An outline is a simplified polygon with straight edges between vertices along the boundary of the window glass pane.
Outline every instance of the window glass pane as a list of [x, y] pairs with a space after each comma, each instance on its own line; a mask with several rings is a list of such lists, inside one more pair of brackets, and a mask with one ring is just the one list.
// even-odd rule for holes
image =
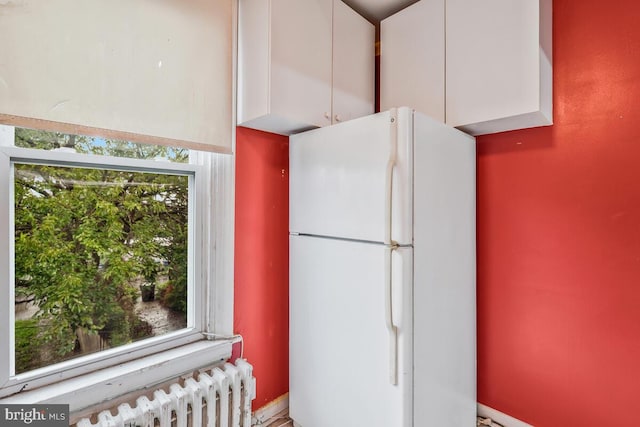
[[27, 164], [15, 162], [14, 166], [15, 280], [15, 350], [16, 374], [76, 357], [166, 333], [186, 327], [187, 299], [188, 197], [189, 177], [185, 175]]
[[131, 141], [111, 140], [102, 138], [31, 129], [15, 127], [15, 147], [49, 150], [55, 150], [97, 155], [143, 159], [160, 160], [183, 163], [188, 163], [189, 150], [188, 149], [130, 142]]

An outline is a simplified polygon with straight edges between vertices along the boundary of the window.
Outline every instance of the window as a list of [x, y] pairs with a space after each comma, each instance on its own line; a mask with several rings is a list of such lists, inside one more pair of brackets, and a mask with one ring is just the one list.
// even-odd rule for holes
[[[70, 402], [72, 411], [150, 384], [162, 382], [230, 355], [231, 342], [209, 342], [233, 333], [233, 260], [234, 156], [210, 153], [233, 153], [235, 87], [234, 62], [237, 0], [216, 2], [171, 0], [167, 2], [146, 2], [135, 8], [113, 1], [83, 7], [64, 1], [33, 2], [0, 14], [0, 49], [5, 60], [0, 61], [0, 125], [0, 142], [0, 403]], [[86, 180], [73, 180], [72, 187], [97, 203], [99, 193], [122, 191], [122, 177], [132, 178], [140, 189], [172, 181], [186, 181], [187, 200], [186, 240], [167, 231], [157, 222], [144, 227], [158, 227], [150, 241], [134, 237], [112, 247], [99, 247], [97, 256], [83, 259], [86, 269], [77, 268], [77, 251], [72, 253], [65, 239], [53, 240], [61, 245], [40, 280], [21, 262], [30, 260], [31, 253], [16, 260], [16, 252], [32, 250], [34, 228], [44, 238], [61, 237], [55, 232], [68, 231], [69, 223], [38, 210], [31, 217], [16, 214], [14, 203], [31, 203], [40, 210], [44, 205], [27, 186], [33, 185], [53, 199], [55, 185], [71, 187], [70, 176], [103, 172], [112, 176], [108, 184], [89, 176]], [[84, 275], [108, 275], [121, 284], [120, 292], [142, 293], [137, 282], [148, 283], [147, 272], [156, 278], [155, 300], [185, 304], [173, 285], [178, 264], [186, 267], [186, 311], [174, 328], [149, 336], [149, 327], [136, 319], [129, 295], [103, 307], [97, 299], [92, 309], [71, 302], [88, 298], [91, 292], [105, 291], [101, 286], [88, 290]], [[100, 152], [107, 144], [105, 137], [193, 148], [186, 163], [173, 162], [179, 153], [173, 150], [142, 158], [135, 153], [147, 146], [114, 142], [113, 150]], [[38, 148], [20, 143], [21, 137], [12, 125], [76, 134], [38, 140]], [[18, 351], [26, 359], [16, 362], [16, 321], [27, 320], [18, 344], [31, 344], [29, 334], [49, 349], [36, 355]], [[61, 268], [75, 292], [54, 296], [45, 277]], [[170, 197], [184, 198], [164, 192], [147, 200], [145, 208], [167, 209]], [[186, 264], [177, 263], [166, 253], [179, 247], [178, 241], [186, 242]], [[37, 312], [16, 320], [15, 308], [16, 297]], [[103, 211], [96, 233], [108, 233], [106, 215], [123, 215], [122, 210], [112, 211]], [[81, 232], [85, 245], [91, 245], [91, 226]], [[148, 268], [123, 266], [137, 260]], [[46, 248], [40, 248], [42, 261], [49, 259]], [[88, 345], [77, 342], [84, 337], [97, 342]], [[67, 301], [62, 305], [50, 304], [52, 298]], [[71, 197], [71, 193], [60, 190], [57, 197]], [[98, 15], [107, 27], [94, 25]], [[133, 149], [128, 156], [119, 151], [124, 148]], [[87, 138], [79, 135], [99, 135], [104, 138]], [[102, 348], [94, 353], [82, 348]], [[47, 357], [49, 350], [62, 354]]]
[[205, 267], [212, 264], [211, 241], [207, 218], [215, 217], [209, 195], [216, 193], [211, 176], [215, 161], [227, 161], [229, 156], [85, 136], [0, 126], [0, 210], [0, 240], [8, 243], [0, 249], [1, 298], [0, 345], [0, 396], [11, 394], [31, 384], [45, 384], [107, 366], [153, 354], [203, 339], [209, 332], [218, 331], [211, 306], [217, 292], [211, 284], [215, 279]]

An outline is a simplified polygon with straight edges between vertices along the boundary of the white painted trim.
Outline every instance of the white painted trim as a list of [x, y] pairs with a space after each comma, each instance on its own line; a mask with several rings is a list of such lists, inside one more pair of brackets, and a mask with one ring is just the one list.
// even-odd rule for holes
[[211, 186], [214, 197], [211, 211], [213, 216], [214, 238], [210, 247], [214, 249], [214, 262], [213, 266], [214, 282], [213, 290], [216, 295], [211, 303], [213, 313], [213, 323], [209, 332], [220, 333], [231, 336], [234, 332], [233, 320], [234, 316], [234, 262], [235, 210], [235, 156], [220, 154], [216, 154], [211, 169], [214, 173]]
[[202, 254], [202, 265], [199, 273], [207, 291], [206, 297], [209, 307], [205, 315], [205, 323], [204, 327], [207, 333], [229, 336], [233, 336], [234, 260], [234, 222], [235, 204], [234, 181], [235, 175], [234, 168], [235, 156], [221, 154], [201, 152], [192, 152], [194, 164], [203, 166], [205, 194], [200, 194], [206, 206], [210, 221], [202, 221], [202, 237], [200, 242]]
[[479, 417], [489, 418], [505, 427], [533, 427], [533, 426], [515, 418], [482, 404], [478, 403], [477, 406], [477, 412]]
[[41, 403], [58, 404], [69, 404], [72, 413], [110, 400], [129, 392], [144, 389], [227, 359], [231, 356], [231, 341], [200, 341], [191, 344], [94, 372], [30, 391], [26, 391], [0, 400], [0, 404], [37, 404]]
[[0, 184], [0, 294], [7, 298], [0, 297], [0, 337], [9, 337], [5, 342], [0, 342], [0, 388], [9, 381], [11, 374], [14, 370], [13, 362], [14, 358], [11, 351], [14, 346], [12, 328], [14, 320], [14, 289], [12, 282], [14, 264], [10, 257], [14, 240], [13, 213], [11, 197], [13, 193], [11, 164], [9, 156], [0, 151], [0, 175], [6, 184]]
[[4, 146], [8, 147], [13, 146], [15, 138], [15, 126], [0, 125], [0, 146]]
[[258, 426], [263, 425], [269, 422], [277, 415], [282, 412], [289, 408], [289, 393], [287, 392], [274, 400], [268, 403], [264, 406], [255, 411], [252, 417], [252, 426]]
[[12, 147], [2, 147], [2, 151], [14, 161], [37, 164], [54, 165], [60, 165], [73, 167], [90, 168], [107, 168], [115, 170], [120, 170], [155, 173], [162, 174], [178, 174], [189, 175], [198, 172], [196, 166], [187, 163], [167, 162], [156, 162], [148, 160], [120, 157], [106, 156], [49, 150], [42, 150], [26, 148]]

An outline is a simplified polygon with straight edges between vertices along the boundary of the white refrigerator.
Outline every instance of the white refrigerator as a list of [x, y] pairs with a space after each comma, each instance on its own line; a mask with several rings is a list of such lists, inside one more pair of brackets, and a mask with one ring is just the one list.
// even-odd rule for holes
[[476, 421], [475, 193], [475, 139], [408, 108], [399, 108], [290, 137], [290, 417], [300, 427], [473, 427]]

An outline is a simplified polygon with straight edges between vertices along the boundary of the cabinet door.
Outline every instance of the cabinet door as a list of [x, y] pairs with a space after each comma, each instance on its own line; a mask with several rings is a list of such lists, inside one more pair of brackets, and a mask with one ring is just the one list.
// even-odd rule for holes
[[313, 126], [323, 126], [330, 124], [331, 112], [331, 62], [332, 0], [271, 0], [271, 8], [270, 95], [271, 113], [297, 122], [306, 123]]
[[375, 27], [361, 16], [340, 0], [333, 0], [333, 119], [333, 123], [344, 121], [374, 113], [375, 81], [374, 77], [375, 63]]
[[393, 107], [409, 106], [442, 122], [445, 122], [445, 0], [422, 0], [382, 21], [380, 33], [380, 94], [381, 110], [387, 110]]
[[465, 0], [446, 0], [446, 123], [474, 134], [478, 134], [551, 124], [551, 73], [551, 0], [485, 0], [480, 2]]

